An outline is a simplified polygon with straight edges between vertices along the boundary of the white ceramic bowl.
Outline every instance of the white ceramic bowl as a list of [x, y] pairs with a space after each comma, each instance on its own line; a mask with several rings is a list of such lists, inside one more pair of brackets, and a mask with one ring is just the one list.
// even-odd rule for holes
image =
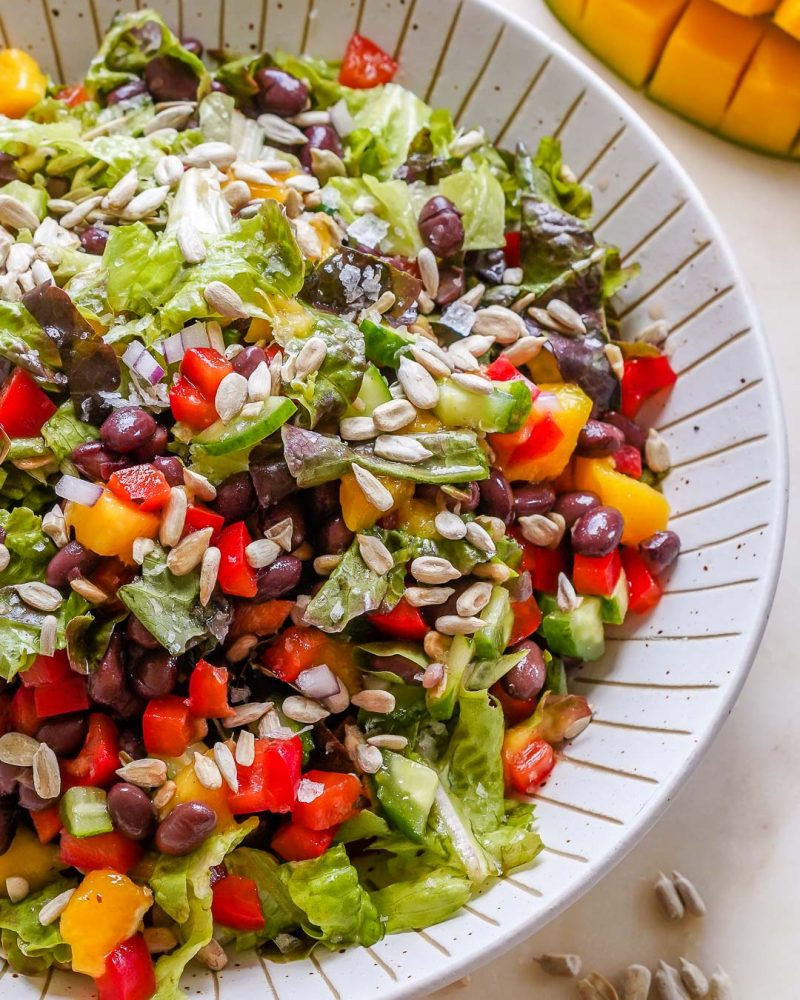
[[[778, 391], [755, 313], [728, 247], [698, 193], [668, 151], [610, 88], [544, 35], [482, 0], [263, 0], [261, 6], [242, 0], [161, 0], [156, 6], [183, 33], [242, 51], [281, 48], [337, 58], [356, 28], [399, 56], [400, 80], [437, 105], [449, 106], [460, 123], [482, 126], [506, 146], [552, 133], [560, 137], [574, 172], [595, 187], [595, 226], [601, 238], [621, 246], [625, 258], [641, 262], [642, 276], [619, 295], [620, 310], [629, 333], [662, 316], [672, 325], [669, 348], [680, 379], [664, 408], [651, 414], [669, 444], [675, 465], [664, 486], [685, 548], [657, 611], [616, 631], [606, 658], [583, 669], [574, 687], [595, 705], [597, 719], [563, 755], [538, 802], [539, 827], [547, 847], [537, 864], [502, 881], [451, 920], [423, 932], [392, 936], [370, 949], [315, 953], [307, 962], [267, 965], [254, 955], [236, 956], [221, 974], [192, 970], [185, 981], [193, 996], [320, 1000], [396, 1000], [439, 988], [536, 930], [595, 883], [644, 835], [690, 772], [730, 710], [749, 669], [767, 618], [778, 573], [785, 523], [787, 459]], [[31, 50], [53, 76], [68, 81], [80, 78], [103, 30], [120, 4], [115, 0], [0, 0], [3, 42]], [[49, 983], [5, 974], [0, 990], [6, 997], [91, 996], [79, 979], [56, 972]]]

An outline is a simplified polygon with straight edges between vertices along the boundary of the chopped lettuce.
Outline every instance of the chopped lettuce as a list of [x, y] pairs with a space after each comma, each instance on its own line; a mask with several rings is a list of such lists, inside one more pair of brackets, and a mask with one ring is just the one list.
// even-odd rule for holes
[[475, 170], [462, 170], [451, 174], [440, 181], [439, 192], [450, 200], [462, 214], [465, 233], [464, 250], [486, 249], [504, 245], [505, 201], [502, 187], [487, 165], [483, 164]]
[[71, 949], [61, 936], [58, 921], [44, 927], [38, 918], [42, 907], [61, 893], [75, 886], [75, 880], [59, 878], [38, 891], [30, 894], [17, 904], [7, 899], [0, 899], [0, 930], [2, 934], [2, 944], [12, 968], [25, 974], [34, 975], [44, 973], [55, 963], [66, 965], [71, 961]]
[[370, 894], [372, 901], [384, 923], [386, 934], [409, 930], [422, 929], [447, 919], [458, 911], [472, 896], [473, 886], [468, 878], [449, 868], [441, 867], [421, 874], [416, 878], [392, 883]]
[[70, 456], [74, 448], [83, 443], [99, 439], [99, 432], [96, 427], [83, 421], [76, 417], [74, 409], [71, 403], [62, 403], [56, 411], [45, 423], [42, 428], [42, 436], [59, 463]]
[[65, 384], [64, 376], [56, 370], [61, 368], [61, 359], [58, 350], [53, 342], [46, 334], [22, 302], [13, 302], [2, 300], [0, 304], [0, 356], [29, 372], [44, 389], [62, 389]]
[[359, 91], [343, 86], [338, 82], [339, 64], [306, 55], [296, 55], [278, 50], [273, 57], [276, 65], [302, 80], [310, 87], [319, 108], [326, 109], [344, 97], [351, 111], [367, 99], [367, 91]]
[[429, 122], [431, 111], [427, 104], [411, 91], [393, 83], [365, 90], [365, 100], [353, 116], [354, 129], [345, 139], [345, 162], [350, 172], [355, 175], [371, 174], [382, 180], [390, 178], [395, 170], [406, 161], [410, 144], [417, 134]]
[[17, 507], [12, 510], [0, 510], [0, 527], [5, 533], [4, 543], [10, 554], [9, 564], [0, 574], [0, 587], [42, 579], [47, 564], [57, 551], [52, 541], [42, 530], [42, 518], [25, 507]]
[[302, 919], [303, 913], [294, 903], [280, 875], [280, 866], [273, 856], [265, 851], [239, 847], [226, 858], [226, 867], [229, 873], [253, 879], [256, 883], [265, 923], [263, 929], [252, 935], [237, 935], [237, 949], [241, 950], [274, 939], [277, 934], [295, 929]]

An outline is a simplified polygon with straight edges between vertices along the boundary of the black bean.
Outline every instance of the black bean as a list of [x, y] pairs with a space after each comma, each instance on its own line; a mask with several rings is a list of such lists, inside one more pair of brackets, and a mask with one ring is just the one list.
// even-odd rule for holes
[[137, 617], [132, 614], [128, 618], [126, 624], [126, 630], [128, 638], [134, 643], [148, 650], [161, 649], [161, 644], [149, 631], [141, 622]]
[[257, 571], [257, 593], [253, 601], [257, 602], [279, 597], [288, 593], [298, 585], [302, 574], [302, 562], [294, 556], [289, 554], [279, 555], [272, 564]]
[[107, 805], [114, 827], [125, 836], [136, 841], [145, 839], [151, 835], [155, 826], [155, 816], [151, 800], [143, 790], [131, 784], [121, 782], [114, 785], [108, 792]]
[[317, 540], [317, 548], [320, 553], [327, 554], [337, 554], [342, 553], [347, 549], [354, 539], [354, 533], [347, 528], [344, 518], [340, 515], [336, 515], [323, 524]]
[[46, 583], [52, 587], [61, 588], [68, 582], [70, 572], [77, 569], [82, 576], [87, 576], [96, 568], [98, 561], [98, 556], [76, 541], [70, 541], [54, 555], [48, 564], [45, 575]]
[[520, 482], [513, 484], [514, 506], [514, 513], [516, 517], [529, 516], [535, 514], [543, 514], [551, 511], [556, 501], [556, 494], [554, 488], [548, 483], [532, 484]]
[[258, 70], [255, 75], [255, 80], [259, 87], [258, 101], [262, 111], [286, 117], [301, 113], [308, 103], [309, 93], [307, 86], [300, 80], [289, 73], [275, 67], [265, 67]]
[[76, 713], [75, 714], [63, 715], [45, 722], [37, 729], [36, 739], [46, 744], [60, 757], [72, 757], [80, 751], [85, 741], [88, 728], [87, 716]]
[[463, 268], [453, 265], [441, 266], [439, 272], [440, 277], [438, 290], [435, 299], [436, 304], [441, 307], [447, 306], [464, 294], [466, 290], [465, 272]]
[[399, 654], [384, 657], [376, 656], [370, 656], [370, 663], [372, 671], [385, 671], [390, 672], [398, 676], [406, 683], [420, 684], [423, 671], [419, 665], [411, 660]]
[[122, 728], [119, 733], [119, 741], [121, 750], [128, 754], [133, 760], [145, 759], [148, 755], [141, 733], [129, 728]]
[[612, 424], [598, 420], [590, 419], [581, 430], [578, 439], [576, 453], [583, 457], [605, 457], [615, 454], [625, 443], [625, 436], [621, 430]]
[[101, 438], [104, 444], [112, 450], [123, 454], [134, 451], [152, 438], [156, 430], [156, 422], [150, 413], [139, 407], [124, 407], [115, 410], [103, 423], [100, 429]]
[[0, 804], [0, 855], [5, 854], [11, 846], [16, 830], [18, 811], [14, 801], [2, 801]]
[[166, 652], [145, 651], [137, 658], [130, 671], [133, 690], [141, 697], [148, 700], [165, 696], [173, 691], [177, 683], [177, 659]]
[[[268, 463], [255, 463], [250, 466], [250, 475], [257, 497], [259, 505], [263, 507], [269, 507], [297, 491], [298, 487], [296, 481], [289, 471], [287, 464], [283, 459], [277, 459]], [[336, 486], [338, 495], [338, 484], [325, 484]], [[315, 509], [315, 516], [321, 516]]]
[[167, 481], [170, 486], [180, 486], [184, 484], [183, 470], [183, 466], [179, 459], [174, 456], [162, 455], [158, 455], [153, 459], [152, 464], [163, 473]]
[[680, 552], [680, 539], [676, 532], [668, 529], [654, 534], [640, 544], [640, 552], [644, 561], [651, 573], [658, 575], [670, 567], [676, 560]]
[[546, 667], [542, 651], [536, 643], [531, 640], [524, 640], [510, 650], [512, 653], [525, 650], [525, 657], [503, 676], [501, 683], [504, 689], [511, 697], [523, 700], [528, 700], [538, 695], [544, 685], [546, 677]]
[[299, 158], [305, 169], [310, 170], [312, 164], [311, 149], [329, 150], [342, 158], [343, 152], [341, 142], [337, 133], [331, 125], [314, 125], [303, 130], [308, 141], [300, 147]]
[[33, 786], [33, 779], [31, 773], [26, 773], [21, 776], [18, 789], [19, 801], [19, 805], [31, 812], [40, 812], [48, 808], [57, 800], [57, 796], [50, 798], [44, 798], [38, 794]]
[[20, 767], [2, 762], [0, 762], [0, 801], [11, 796], [16, 796], [18, 789], [19, 779], [25, 770]]
[[623, 432], [626, 443], [634, 446], [639, 449], [643, 448], [647, 438], [647, 430], [635, 421], [616, 411], [606, 411], [602, 416], [603, 421], [616, 427]]
[[80, 241], [83, 249], [89, 254], [101, 256], [104, 252], [109, 235], [108, 231], [98, 226], [90, 226], [80, 235]]
[[178, 804], [158, 826], [155, 836], [156, 847], [163, 853], [174, 856], [184, 856], [199, 847], [214, 830], [217, 820], [217, 814], [213, 809], [198, 801], [190, 801]]
[[5, 184], [14, 180], [19, 179], [13, 157], [9, 154], [4, 152], [0, 154], [0, 183]]
[[169, 439], [169, 433], [166, 427], [160, 424], [157, 424], [154, 434], [146, 443], [131, 454], [137, 463], [152, 463], [157, 456], [162, 456], [167, 450]]
[[128, 687], [122, 656], [122, 634], [115, 633], [104, 656], [98, 666], [89, 677], [88, 686], [90, 696], [95, 703], [107, 707], [124, 718], [130, 718], [140, 710], [140, 701], [132, 693]]
[[171, 56], [160, 56], [151, 60], [146, 66], [144, 75], [148, 90], [155, 101], [193, 101], [197, 99], [198, 78], [188, 65]]
[[266, 354], [262, 348], [254, 345], [251, 345], [246, 347], [232, 359], [232, 363], [235, 372], [246, 378], [250, 377], [256, 369], [262, 362], [266, 362]]
[[180, 39], [183, 48], [201, 58], [204, 52], [204, 47], [201, 41], [191, 36], [187, 36]]
[[268, 529], [290, 517], [292, 524], [292, 535], [290, 547], [292, 551], [302, 544], [306, 536], [306, 525], [304, 516], [298, 502], [294, 499], [285, 499], [261, 512], [259, 522], [262, 532], [266, 533]]
[[115, 454], [104, 446], [98, 441], [90, 441], [77, 446], [73, 451], [71, 457], [78, 470], [89, 479], [107, 481], [115, 472], [127, 467], [129, 463], [127, 458]]
[[511, 486], [502, 471], [496, 467], [491, 467], [489, 473], [489, 477], [478, 483], [480, 494], [480, 508], [481, 512], [501, 519], [507, 525], [512, 520], [514, 507], [514, 497]]
[[419, 216], [418, 225], [421, 238], [427, 247], [439, 257], [445, 258], [452, 257], [462, 249], [465, 233], [460, 213], [452, 202], [443, 196], [438, 195], [426, 201]]
[[249, 472], [240, 472], [230, 476], [221, 483], [217, 490], [217, 495], [212, 504], [213, 508], [229, 523], [242, 520], [255, 510], [257, 503], [257, 497]]
[[600, 505], [600, 498], [594, 493], [587, 491], [574, 491], [561, 494], [557, 497], [552, 510], [564, 517], [568, 530], [584, 514]]
[[572, 546], [575, 553], [586, 556], [601, 557], [608, 555], [618, 546], [625, 525], [621, 513], [615, 508], [608, 506], [598, 506], [581, 516], [573, 525], [571, 530]]
[[147, 93], [147, 86], [144, 81], [138, 79], [120, 85], [106, 94], [105, 101], [107, 106], [119, 103]]
[[475, 580], [464, 578], [445, 585], [454, 592], [441, 605], [424, 605], [419, 609], [426, 623], [433, 629], [436, 621], [439, 617], [458, 616], [457, 602], [461, 595]]
[[466, 257], [466, 265], [474, 271], [476, 275], [482, 282], [492, 285], [500, 284], [507, 266], [504, 249], [500, 248], [486, 250], [470, 251]]
[[307, 502], [306, 506], [308, 514], [320, 521], [325, 520], [334, 515], [340, 513], [339, 488], [339, 483], [335, 481], [318, 485], [309, 490], [303, 490], [299, 496]]

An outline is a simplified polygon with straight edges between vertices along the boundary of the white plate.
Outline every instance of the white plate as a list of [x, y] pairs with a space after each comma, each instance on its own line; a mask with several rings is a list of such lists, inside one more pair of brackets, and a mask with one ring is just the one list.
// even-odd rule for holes
[[[449, 106], [460, 123], [483, 126], [506, 146], [554, 133], [565, 143], [566, 159], [581, 179], [594, 185], [596, 230], [642, 266], [642, 275], [618, 297], [625, 328], [631, 334], [659, 316], [670, 321], [670, 357], [681, 377], [664, 408], [650, 414], [669, 443], [675, 465], [664, 486], [685, 548], [657, 611], [617, 631], [606, 658], [583, 669], [574, 687], [596, 706], [596, 721], [566, 751], [538, 802], [539, 827], [547, 847], [538, 863], [498, 884], [451, 920], [423, 932], [391, 936], [372, 948], [330, 953], [321, 949], [307, 962], [268, 966], [253, 955], [235, 956], [218, 976], [196, 969], [186, 975], [191, 994], [230, 1000], [247, 995], [282, 1000], [396, 1000], [439, 988], [533, 932], [593, 885], [644, 835], [693, 768], [729, 712], [746, 676], [765, 625], [777, 579], [785, 526], [787, 471], [785, 436], [776, 383], [755, 312], [731, 253], [698, 193], [670, 153], [621, 99], [582, 64], [529, 25], [481, 0], [266, 0], [259, 7], [243, 0], [164, 0], [159, 8], [183, 33], [242, 51], [281, 48], [337, 58], [356, 28], [399, 56], [401, 81], [435, 104]], [[80, 79], [102, 29], [119, 6], [116, 0], [0, 0], [4, 42], [32, 50], [56, 79]], [[4, 974], [0, 991], [9, 998], [40, 997], [47, 982]], [[56, 971], [44, 993], [49, 996], [91, 996], [81, 980]]]

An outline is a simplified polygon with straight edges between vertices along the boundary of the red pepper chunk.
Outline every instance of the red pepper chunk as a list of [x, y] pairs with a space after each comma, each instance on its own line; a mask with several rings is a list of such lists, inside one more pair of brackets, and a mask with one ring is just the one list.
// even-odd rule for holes
[[45, 844], [52, 842], [63, 828], [58, 804], [36, 812], [29, 812], [30, 818], [35, 830], [40, 843]]
[[21, 369], [16, 369], [0, 391], [0, 426], [10, 438], [34, 437], [40, 434], [42, 426], [56, 412], [56, 406], [27, 372]]
[[365, 89], [390, 82], [397, 71], [398, 63], [378, 45], [362, 35], [355, 33], [351, 38], [346, 49], [339, 75], [339, 83], [352, 88]]
[[535, 597], [531, 596], [528, 600], [510, 603], [514, 618], [512, 629], [508, 644], [512, 646], [533, 634], [538, 629], [542, 619], [542, 614]]
[[189, 708], [192, 714], [199, 718], [223, 718], [232, 711], [228, 703], [228, 689], [229, 671], [224, 667], [216, 667], [202, 659], [195, 666], [189, 678]]
[[85, 677], [74, 675], [70, 678], [53, 684], [40, 686], [34, 689], [34, 705], [38, 719], [43, 719], [70, 713], [85, 711], [91, 706]]
[[11, 730], [30, 736], [34, 736], [39, 727], [39, 720], [35, 706], [35, 689], [21, 686], [15, 692], [9, 707], [9, 721]]
[[247, 563], [246, 550], [252, 539], [244, 522], [236, 522], [223, 529], [217, 543], [221, 556], [218, 574], [218, 583], [223, 592], [231, 596], [246, 597], [254, 597], [258, 590], [255, 570]]
[[180, 371], [190, 382], [194, 384], [207, 399], [213, 400], [222, 380], [234, 370], [232, 364], [216, 349], [208, 347], [206, 348], [191, 348], [186, 351], [180, 365]]
[[36, 687], [58, 683], [76, 676], [71, 669], [66, 651], [58, 650], [51, 656], [38, 655], [29, 668], [20, 674], [20, 680], [25, 687]]
[[191, 713], [186, 701], [174, 695], [168, 695], [158, 698], [151, 699], [146, 707], [142, 720], [142, 728], [144, 741], [148, 754], [156, 756], [175, 757], [180, 756], [195, 736], [195, 728]]
[[486, 371], [487, 376], [493, 381], [511, 381], [521, 376], [520, 371], [505, 357], [501, 355], [492, 362], [488, 367]]
[[572, 582], [578, 594], [606, 597], [610, 597], [619, 580], [622, 569], [622, 564], [619, 551], [615, 550], [604, 557], [594, 557], [575, 554], [573, 564]]
[[150, 1000], [156, 992], [156, 980], [152, 958], [142, 935], [136, 935], [121, 944], [107, 957], [104, 974], [96, 980], [99, 1000]]
[[293, 821], [311, 830], [321, 831], [340, 824], [353, 817], [360, 811], [357, 806], [362, 794], [361, 784], [354, 774], [311, 770], [302, 777], [306, 780], [323, 786], [323, 791], [310, 802], [297, 800], [293, 810]]
[[219, 417], [212, 401], [207, 399], [196, 386], [184, 377], [180, 377], [169, 389], [170, 407], [175, 420], [186, 424], [196, 431], [201, 431], [213, 424]]
[[107, 787], [117, 780], [116, 771], [120, 766], [119, 754], [120, 750], [118, 735], [114, 722], [108, 717], [99, 713], [92, 713], [89, 717], [88, 732], [83, 748], [75, 758], [62, 763], [62, 786], [64, 790], [73, 786], [86, 786]]
[[535, 421], [531, 426], [526, 439], [512, 453], [509, 461], [512, 465], [542, 457], [551, 453], [565, 436], [562, 430], [552, 415], [548, 414], [542, 420], [534, 417]]
[[547, 778], [555, 766], [555, 754], [552, 746], [543, 739], [535, 738], [525, 745], [521, 750], [511, 753], [503, 752], [506, 785], [521, 794], [533, 794]]
[[147, 512], [160, 510], [170, 498], [170, 487], [163, 473], [151, 464], [144, 464], [126, 468], [115, 472], [108, 481], [108, 487], [114, 494], [122, 499], [139, 505], [140, 509]]
[[273, 852], [286, 861], [295, 861], [310, 860], [321, 856], [330, 846], [333, 841], [337, 828], [319, 831], [309, 829], [294, 822], [288, 822], [281, 826], [272, 837], [271, 846]]
[[512, 230], [505, 233], [505, 246], [504, 250], [506, 262], [506, 267], [512, 268], [518, 267], [520, 263], [521, 233], [519, 230]]
[[621, 473], [636, 479], [641, 479], [642, 475], [642, 458], [640, 450], [632, 445], [624, 445], [613, 455], [613, 459], [616, 470]]
[[211, 544], [216, 545], [224, 525], [224, 517], [200, 504], [190, 504], [187, 509], [184, 532], [184, 536], [191, 533], [208, 527], [212, 528]]
[[675, 383], [677, 376], [666, 356], [661, 355], [650, 357], [636, 357], [627, 359], [624, 364], [624, 370], [621, 382], [621, 408], [623, 415], [633, 419], [644, 402], [660, 390], [671, 387]]
[[320, 662], [317, 658], [329, 641], [325, 634], [313, 627], [295, 626], [286, 630], [264, 651], [263, 664], [279, 679], [292, 684], [304, 670]]
[[391, 611], [382, 613], [376, 612], [367, 613], [367, 617], [371, 624], [382, 633], [392, 638], [402, 641], [422, 641], [430, 630], [423, 617], [419, 608], [413, 607], [405, 598], [401, 599]]
[[142, 846], [116, 831], [79, 838], [64, 831], [61, 836], [59, 856], [64, 865], [73, 867], [85, 874], [90, 871], [109, 869], [125, 875], [138, 864], [144, 854]]
[[90, 100], [90, 96], [85, 87], [81, 83], [63, 87], [56, 94], [57, 99], [65, 103], [68, 107], [73, 108]]
[[279, 813], [290, 812], [294, 806], [297, 788], [301, 778], [302, 746], [297, 736], [287, 739], [255, 739], [255, 756], [253, 764], [247, 767], [237, 765], [239, 787], [237, 792], [230, 794], [228, 799], [229, 807], [234, 815], [246, 813], [267, 811]]
[[534, 590], [546, 593], [556, 593], [559, 574], [566, 570], [566, 558], [564, 550], [560, 548], [553, 550], [534, 545], [526, 540], [518, 528], [512, 527], [508, 533], [521, 544], [523, 551], [521, 569], [531, 573], [532, 585]]
[[242, 931], [255, 931], [264, 927], [266, 922], [262, 910], [256, 882], [250, 878], [234, 875], [228, 875], [212, 884], [212, 913], [214, 920], [221, 925]]
[[629, 611], [642, 614], [652, 609], [660, 601], [663, 591], [660, 581], [650, 571], [636, 548], [626, 546], [622, 548], [621, 555], [622, 566], [625, 571], [627, 579], [629, 599]]

